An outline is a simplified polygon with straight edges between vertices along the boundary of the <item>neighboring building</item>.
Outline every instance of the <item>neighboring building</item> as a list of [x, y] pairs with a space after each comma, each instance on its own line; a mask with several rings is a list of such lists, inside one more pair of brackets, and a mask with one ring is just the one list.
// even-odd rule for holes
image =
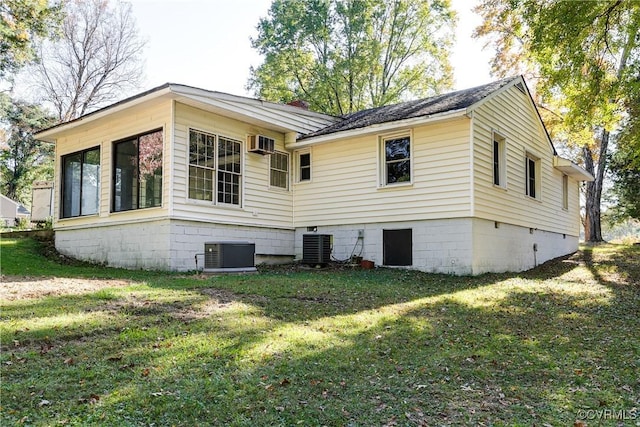
[[75, 120], [41, 131], [36, 138], [56, 143], [55, 208], [56, 247], [64, 254], [124, 267], [180, 270], [195, 269], [194, 257], [209, 241], [238, 240], [254, 242], [258, 262], [288, 261], [302, 256], [303, 233], [315, 232], [333, 235], [333, 256], [342, 260], [355, 252], [379, 265], [402, 266], [433, 272], [475, 274], [492, 271], [519, 271], [577, 250], [579, 231], [579, 181], [594, 179], [588, 173], [556, 153], [522, 77], [514, 77], [474, 88], [416, 101], [362, 111], [340, 118], [312, 112], [303, 109], [169, 83]]
[[23, 218], [29, 218], [30, 212], [21, 204], [5, 196], [0, 194], [0, 225], [6, 227], [12, 227], [16, 226], [17, 220]]

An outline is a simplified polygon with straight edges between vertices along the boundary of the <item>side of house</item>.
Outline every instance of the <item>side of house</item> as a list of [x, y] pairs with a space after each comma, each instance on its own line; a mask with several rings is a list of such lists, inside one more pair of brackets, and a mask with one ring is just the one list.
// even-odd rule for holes
[[[178, 85], [167, 85], [67, 124], [42, 132], [40, 137], [56, 142], [55, 207], [56, 248], [63, 253], [79, 258], [130, 268], [193, 270], [196, 266], [195, 255], [203, 253], [205, 241], [241, 240], [255, 242], [258, 262], [279, 262], [293, 259], [293, 199], [290, 182], [290, 155], [284, 148], [285, 136], [308, 128], [315, 129], [330, 122], [333, 118], [287, 106], [267, 105], [259, 101], [230, 96]], [[258, 134], [273, 140], [275, 152], [270, 156], [250, 152], [247, 140]]]
[[[517, 78], [474, 99], [461, 109], [442, 112], [411, 121], [406, 119], [356, 130], [350, 129], [297, 142], [294, 156], [298, 165], [295, 188], [296, 254], [301, 257], [303, 235], [312, 232], [333, 235], [333, 255], [342, 260], [357, 254], [385, 266], [410, 266], [424, 271], [459, 274], [525, 270], [554, 257], [574, 252], [578, 246], [579, 223], [578, 180], [589, 177], [579, 172], [568, 174], [556, 168], [557, 156], [522, 79]], [[311, 170], [308, 179], [301, 179], [300, 158], [308, 155], [311, 159]]]

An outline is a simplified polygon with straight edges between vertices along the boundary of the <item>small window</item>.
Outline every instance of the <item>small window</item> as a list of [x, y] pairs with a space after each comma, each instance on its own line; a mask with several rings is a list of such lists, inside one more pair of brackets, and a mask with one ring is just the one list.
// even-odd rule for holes
[[568, 210], [569, 205], [568, 196], [568, 192], [569, 188], [568, 183], [568, 177], [567, 175], [563, 175], [562, 180], [562, 206], [564, 210]]
[[397, 137], [385, 138], [382, 139], [382, 150], [384, 154], [383, 174], [383, 184], [384, 186], [411, 182], [411, 148], [410, 135]]
[[387, 266], [408, 266], [412, 265], [412, 229], [398, 229], [396, 230], [383, 230], [383, 263]]
[[311, 155], [309, 152], [299, 153], [299, 177], [298, 181], [302, 182], [303, 181], [311, 181]]
[[506, 187], [506, 146], [505, 139], [501, 136], [495, 133], [493, 135], [493, 184], [502, 187]]
[[527, 196], [534, 198], [540, 198], [540, 160], [537, 158], [527, 153], [525, 162], [526, 180], [526, 186], [525, 190]]
[[99, 210], [100, 182], [100, 148], [96, 147], [88, 150], [67, 155], [62, 157], [62, 218], [68, 218], [96, 214]]
[[289, 181], [289, 155], [286, 153], [280, 152], [276, 152], [270, 156], [270, 184], [272, 187], [276, 187], [284, 189], [288, 189]]
[[161, 206], [162, 198], [162, 168], [163, 146], [163, 134], [162, 129], [148, 133], [140, 135], [114, 143], [114, 162], [112, 210], [116, 212]]

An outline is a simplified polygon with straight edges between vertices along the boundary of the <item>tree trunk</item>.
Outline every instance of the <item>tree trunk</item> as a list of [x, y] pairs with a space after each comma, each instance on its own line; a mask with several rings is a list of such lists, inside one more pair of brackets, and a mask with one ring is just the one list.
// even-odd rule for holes
[[587, 146], [583, 146], [583, 153], [585, 165], [585, 169], [595, 177], [594, 182], [586, 182], [585, 205], [585, 220], [584, 224], [585, 232], [585, 241], [593, 243], [603, 242], [601, 227], [601, 199], [609, 138], [609, 132], [603, 129], [600, 144], [597, 163], [597, 168], [594, 164], [594, 152]]

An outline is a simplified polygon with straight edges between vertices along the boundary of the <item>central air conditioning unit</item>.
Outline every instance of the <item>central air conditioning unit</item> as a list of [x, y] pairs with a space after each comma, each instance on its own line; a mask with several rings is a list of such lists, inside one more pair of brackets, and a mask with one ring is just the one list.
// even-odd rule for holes
[[257, 271], [255, 265], [255, 243], [240, 241], [221, 241], [217, 242], [205, 242], [204, 264], [204, 268], [203, 272], [207, 273], [226, 272], [252, 272]]
[[326, 234], [303, 234], [303, 258], [302, 263], [316, 265], [320, 264], [326, 264], [330, 262], [331, 250], [331, 243], [332, 235]]
[[275, 152], [275, 139], [262, 135], [250, 135], [248, 138], [249, 151], [252, 152], [258, 153], [263, 155], [272, 154]]

